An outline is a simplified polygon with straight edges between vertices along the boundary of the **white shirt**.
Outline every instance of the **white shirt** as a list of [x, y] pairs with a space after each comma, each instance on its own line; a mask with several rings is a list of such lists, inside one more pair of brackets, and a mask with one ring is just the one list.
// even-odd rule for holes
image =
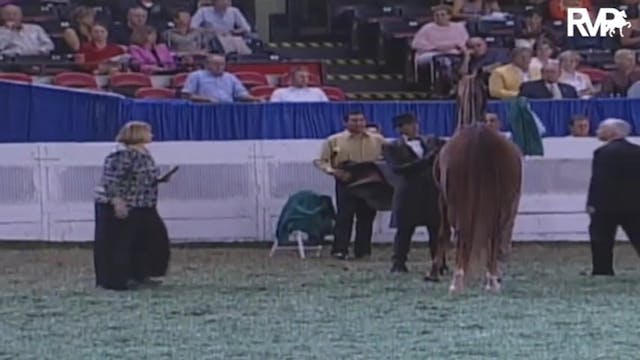
[[553, 99], [561, 99], [563, 98], [562, 93], [557, 83], [547, 83], [546, 85], [553, 97]]
[[292, 87], [288, 87], [286, 88], [282, 88], [275, 90], [270, 99], [271, 102], [328, 102], [329, 100], [325, 93], [320, 88], [314, 87], [306, 87], [302, 88]]
[[422, 144], [420, 140], [409, 140], [408, 137], [404, 136], [404, 139], [406, 143], [411, 149], [418, 158], [422, 158], [424, 154], [424, 150], [422, 146]]

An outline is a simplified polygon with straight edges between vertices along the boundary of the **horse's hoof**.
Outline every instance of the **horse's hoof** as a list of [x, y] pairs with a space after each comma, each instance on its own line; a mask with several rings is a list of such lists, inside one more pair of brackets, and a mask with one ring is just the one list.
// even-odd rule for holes
[[423, 277], [423, 280], [426, 282], [440, 282], [440, 279], [438, 275], [428, 274]]
[[459, 294], [463, 292], [464, 288], [464, 272], [459, 270], [454, 273], [449, 289], [449, 293], [452, 294]]
[[492, 293], [499, 293], [501, 290], [502, 286], [500, 277], [496, 276], [492, 276], [488, 275], [485, 287], [485, 290]]

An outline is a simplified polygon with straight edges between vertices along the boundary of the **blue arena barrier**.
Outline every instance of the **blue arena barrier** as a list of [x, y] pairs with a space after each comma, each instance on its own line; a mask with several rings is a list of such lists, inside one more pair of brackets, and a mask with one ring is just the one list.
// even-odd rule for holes
[[[455, 126], [455, 105], [453, 101], [390, 102], [358, 102], [297, 104], [193, 104], [182, 100], [166, 101], [128, 99], [118, 95], [65, 89], [49, 86], [0, 82], [0, 142], [67, 142], [112, 141], [120, 126], [130, 120], [145, 120], [153, 126], [156, 141], [179, 141], [322, 138], [342, 129], [342, 119], [347, 112], [357, 110], [363, 111], [371, 121], [380, 124], [381, 130], [387, 137], [395, 134], [390, 120], [394, 115], [405, 112], [413, 112], [419, 117], [423, 132], [443, 136], [450, 136]], [[640, 126], [640, 99], [604, 99], [549, 101], [532, 101], [532, 107], [547, 127], [547, 136], [565, 136], [568, 132], [568, 122], [573, 115], [582, 114], [589, 116], [594, 127], [607, 117], [618, 117], [633, 123], [636, 135]], [[489, 110], [498, 113], [503, 122], [507, 114], [507, 102], [490, 102]]]

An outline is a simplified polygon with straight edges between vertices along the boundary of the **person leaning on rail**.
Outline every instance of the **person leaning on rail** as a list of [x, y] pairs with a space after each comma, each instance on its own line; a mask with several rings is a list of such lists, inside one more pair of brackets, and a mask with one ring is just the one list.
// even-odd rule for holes
[[335, 178], [335, 189], [337, 212], [334, 233], [334, 241], [331, 253], [334, 258], [343, 260], [348, 257], [354, 217], [356, 217], [356, 231], [354, 247], [355, 258], [362, 258], [371, 255], [372, 229], [376, 211], [366, 200], [355, 195], [349, 185], [355, 178], [353, 173], [345, 169], [347, 164], [372, 163], [382, 159], [382, 146], [386, 141], [382, 135], [367, 130], [367, 120], [362, 112], [351, 112], [344, 117], [345, 130], [330, 136], [323, 142], [320, 158], [314, 162], [318, 168]]
[[156, 210], [159, 182], [167, 182], [178, 167], [161, 176], [153, 158], [146, 147], [153, 139], [150, 124], [135, 121], [125, 124], [119, 131], [116, 140], [119, 144], [116, 150], [109, 154], [104, 161], [103, 172], [99, 185], [96, 189], [95, 210], [94, 266], [97, 286], [113, 290], [127, 290], [141, 284], [154, 285], [159, 284], [149, 278], [164, 276], [167, 270], [169, 258], [169, 241], [166, 226]]

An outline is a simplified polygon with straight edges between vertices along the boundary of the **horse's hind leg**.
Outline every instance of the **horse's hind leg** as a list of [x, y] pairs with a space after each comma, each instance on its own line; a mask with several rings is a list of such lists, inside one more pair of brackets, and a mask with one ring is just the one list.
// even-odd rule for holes
[[456, 268], [453, 274], [449, 290], [450, 294], [458, 294], [464, 292], [465, 282], [465, 277], [468, 267], [470, 259], [470, 255], [469, 250], [464, 245], [464, 240], [462, 239], [458, 230], [453, 233], [456, 238]]
[[496, 293], [501, 291], [501, 281], [500, 277], [498, 255], [502, 251], [501, 247], [502, 237], [500, 236], [496, 239], [492, 239], [493, 245], [491, 246], [497, 246], [500, 248], [496, 251], [491, 251], [488, 257], [485, 290]]

